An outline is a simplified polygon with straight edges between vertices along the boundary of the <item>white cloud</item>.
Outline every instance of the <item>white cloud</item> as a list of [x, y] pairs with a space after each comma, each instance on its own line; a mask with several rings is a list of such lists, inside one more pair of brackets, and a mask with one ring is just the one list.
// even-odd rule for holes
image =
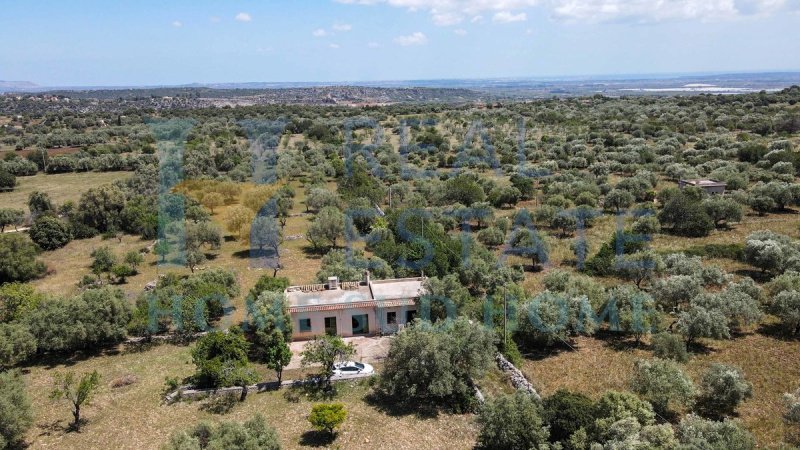
[[244, 22], [248, 22], [252, 21], [252, 18], [250, 14], [245, 12], [240, 12], [235, 16], [235, 20], [237, 21]]
[[441, 26], [452, 26], [467, 20], [476, 23], [481, 21], [484, 15], [492, 17], [495, 22], [504, 23], [526, 20], [528, 13], [537, 10], [557, 20], [576, 22], [617, 22], [622, 21], [642, 23], [681, 20], [715, 21], [745, 17], [762, 17], [784, 13], [800, 13], [800, 0], [795, 0], [335, 0], [345, 4], [370, 5], [382, 4], [414, 11], [424, 11], [429, 13], [434, 24]]
[[394, 42], [402, 46], [422, 45], [427, 43], [427, 39], [426, 35], [421, 32], [416, 32], [412, 34], [404, 36], [399, 36], [393, 40]]
[[334, 49], [339, 49], [340, 47], [340, 45], [335, 43], [331, 43], [330, 45], [329, 43], [329, 48]]
[[454, 32], [456, 35], [463, 36], [467, 35], [467, 31], [463, 29], [458, 29], [454, 30]]
[[176, 21], [178, 20], [172, 22], [172, 24], [173, 27], [179, 28], [183, 26], [183, 23], [180, 21]]
[[324, 37], [328, 35], [328, 32], [324, 29], [320, 28], [313, 31], [312, 34], [315, 37]]
[[523, 12], [516, 14], [514, 14], [508, 11], [503, 11], [496, 13], [493, 17], [493, 22], [500, 23], [509, 23], [525, 21], [527, 20], [527, 14]]
[[347, 32], [352, 30], [352, 26], [349, 24], [340, 24], [338, 23], [333, 25], [333, 30], [340, 32]]

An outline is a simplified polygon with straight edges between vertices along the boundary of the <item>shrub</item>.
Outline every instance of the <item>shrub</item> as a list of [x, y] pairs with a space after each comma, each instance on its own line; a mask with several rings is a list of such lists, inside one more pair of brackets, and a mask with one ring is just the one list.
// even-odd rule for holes
[[4, 169], [0, 169], [0, 191], [9, 191], [13, 190], [16, 185], [16, 176]]
[[25, 325], [18, 323], [10, 323], [6, 324], [0, 324], [0, 368], [5, 368], [13, 366], [26, 360], [36, 352], [37, 347], [35, 338], [29, 331]]
[[52, 250], [63, 247], [71, 241], [72, 235], [70, 226], [59, 219], [51, 216], [40, 216], [34, 222], [29, 231], [31, 240], [44, 250]]
[[493, 363], [495, 350], [493, 334], [483, 327], [476, 327], [463, 317], [455, 320], [435, 324], [419, 321], [399, 333], [391, 344], [379, 385], [380, 391], [389, 396], [412, 405], [433, 405], [460, 410], [472, 408], [474, 397], [471, 380], [479, 378]]
[[30, 402], [26, 392], [24, 378], [19, 371], [0, 372], [0, 449], [11, 449], [21, 444], [26, 432], [34, 422]]
[[550, 431], [550, 439], [555, 442], [567, 441], [571, 436], [581, 428], [588, 429], [595, 420], [595, 406], [593, 401], [584, 395], [563, 390], [560, 390], [543, 400], [543, 416]]
[[596, 419], [592, 427], [593, 434], [597, 436], [601, 435], [614, 423], [620, 420], [628, 418], [634, 418], [641, 425], [652, 425], [655, 421], [655, 413], [651, 404], [646, 401], [641, 399], [634, 394], [629, 392], [608, 391], [596, 402], [595, 415]]
[[548, 431], [544, 424], [541, 405], [534, 396], [522, 391], [518, 391], [513, 394], [501, 396], [490, 400], [482, 406], [478, 414], [477, 421], [480, 427], [477, 448], [503, 450], [526, 449], [538, 448], [547, 444], [549, 435]]
[[694, 415], [688, 415], [682, 419], [678, 426], [677, 433], [682, 448], [721, 450], [751, 450], [755, 448], [755, 441], [752, 435], [736, 422], [728, 419], [721, 422], [709, 421]]
[[216, 426], [204, 423], [199, 424], [187, 431], [181, 431], [172, 435], [168, 443], [161, 449], [166, 450], [222, 449], [239, 450], [279, 450], [281, 446], [276, 432], [273, 427], [268, 426], [261, 415], [257, 415], [243, 424], [236, 422], [223, 422]]
[[711, 416], [719, 416], [732, 415], [739, 404], [743, 401], [752, 397], [752, 384], [746, 380], [743, 371], [737, 367], [715, 363], [703, 374], [700, 385], [700, 394], [697, 400], [697, 404], [700, 410]]
[[769, 308], [770, 313], [778, 317], [781, 321], [782, 326], [785, 332], [790, 335], [797, 335], [800, 331], [800, 291], [791, 290], [793, 291], [783, 291], [777, 294], [773, 299], [772, 303]]
[[674, 361], [657, 359], [655, 360], [637, 360], [634, 365], [633, 373], [630, 384], [632, 390], [651, 402], [656, 410], [663, 412], [667, 411], [672, 401], [681, 404], [687, 404], [694, 394], [694, 384]]
[[653, 335], [652, 340], [652, 345], [654, 356], [663, 359], [669, 359], [683, 363], [689, 360], [685, 342], [677, 335], [670, 333], [664, 332]]
[[39, 247], [34, 244], [28, 237], [21, 233], [4, 233], [0, 235], [0, 284], [8, 282], [32, 280], [41, 276], [45, 273], [46, 269], [45, 264], [35, 258], [41, 253]]
[[709, 216], [699, 202], [691, 198], [683, 192], [676, 195], [667, 202], [662, 210], [658, 215], [658, 219], [663, 229], [667, 229], [676, 235], [688, 237], [701, 237], [706, 236], [715, 228], [714, 221]]
[[336, 430], [343, 424], [347, 416], [347, 412], [343, 404], [339, 403], [331, 404], [318, 404], [313, 406], [310, 414], [308, 420], [314, 428], [326, 432], [332, 436], [336, 434]]
[[249, 345], [241, 333], [234, 330], [227, 332], [215, 331], [207, 334], [200, 338], [192, 352], [192, 358], [196, 368], [194, 379], [195, 384], [204, 388], [212, 388], [248, 385], [256, 380], [256, 375], [249, 365], [247, 353], [249, 349]]

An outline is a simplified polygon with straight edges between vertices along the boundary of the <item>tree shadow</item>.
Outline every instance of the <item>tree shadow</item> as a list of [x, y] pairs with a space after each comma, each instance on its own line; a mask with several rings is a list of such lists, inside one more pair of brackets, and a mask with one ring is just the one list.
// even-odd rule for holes
[[598, 330], [593, 337], [602, 341], [604, 346], [613, 350], [621, 352], [626, 352], [636, 350], [642, 350], [649, 351], [653, 348], [640, 340], [637, 343], [636, 339], [624, 333], [620, 333], [608, 330]]
[[302, 446], [317, 447], [326, 447], [330, 446], [336, 438], [336, 434], [331, 434], [324, 431], [308, 431], [304, 432], [301, 436], [300, 443]]
[[328, 251], [333, 249], [336, 247], [331, 247], [329, 248], [325, 247], [321, 247], [315, 248], [311, 245], [301, 246], [301, 250], [308, 258], [318, 259], [328, 253]]
[[705, 355], [709, 355], [717, 352], [717, 350], [703, 343], [699, 342], [694, 342], [687, 345], [687, 352], [691, 355], [699, 355], [697, 354]]
[[765, 283], [771, 280], [772, 278], [771, 274], [756, 270], [750, 269], [739, 269], [733, 272], [739, 276], [746, 277], [750, 277], [755, 281], [761, 283]]
[[367, 394], [364, 399], [368, 405], [385, 414], [392, 417], [399, 417], [412, 415], [421, 419], [435, 419], [442, 411], [442, 407], [436, 404], [420, 403], [405, 401], [389, 396], [377, 389]]
[[800, 335], [789, 335], [779, 322], [774, 322], [776, 323], [761, 324], [756, 332], [764, 336], [783, 341], [790, 342], [800, 341]]
[[564, 342], [559, 341], [558, 343], [551, 345], [545, 345], [533, 347], [534, 346], [522, 346], [520, 349], [524, 358], [531, 361], [541, 361], [553, 357], [555, 357], [563, 353], [577, 351], [574, 341]]
[[50, 436], [57, 433], [63, 433], [68, 431], [69, 426], [63, 424], [63, 420], [60, 419], [53, 422], [41, 424], [38, 424], [37, 427], [41, 431], [38, 436]]
[[29, 360], [25, 363], [25, 367], [42, 367], [48, 370], [52, 370], [61, 365], [68, 367], [95, 357], [114, 356], [121, 354], [122, 352], [117, 344], [113, 344], [113, 346], [109, 346], [93, 349], [80, 350], [73, 353], [47, 353], [36, 357]]

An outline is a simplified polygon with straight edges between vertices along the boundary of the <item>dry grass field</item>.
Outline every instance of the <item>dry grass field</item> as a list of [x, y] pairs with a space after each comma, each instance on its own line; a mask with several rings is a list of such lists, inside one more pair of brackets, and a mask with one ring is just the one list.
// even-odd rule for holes
[[27, 204], [30, 193], [37, 190], [47, 193], [55, 204], [61, 204], [70, 200], [75, 201], [79, 200], [81, 194], [90, 188], [98, 186], [129, 177], [132, 172], [90, 172], [84, 173], [47, 174], [39, 173], [33, 176], [17, 177], [18, 184], [12, 192], [0, 192], [0, 204], [4, 207], [22, 209], [28, 212]]
[[[131, 449], [155, 449], [164, 443], [174, 431], [189, 427], [201, 420], [212, 421], [231, 420], [244, 421], [259, 412], [277, 430], [285, 449], [316, 447], [319, 443], [306, 419], [315, 400], [302, 394], [296, 404], [285, 399], [282, 392], [251, 393], [245, 403], [236, 405], [229, 414], [221, 415], [207, 411], [205, 401], [181, 402], [168, 406], [161, 401], [165, 378], [169, 376], [185, 377], [193, 373], [189, 347], [164, 344], [140, 352], [122, 347], [102, 355], [87, 355], [51, 365], [46, 361], [27, 369], [26, 378], [33, 404], [36, 420], [27, 437], [31, 449], [102, 448]], [[375, 404], [368, 396], [371, 389], [365, 380], [355, 383], [341, 383], [335, 401], [344, 403], [348, 412], [348, 417], [334, 444], [341, 448], [391, 448], [406, 449], [429, 448], [467, 449], [473, 447], [477, 433], [473, 415], [441, 414], [435, 417], [421, 417], [411, 414], [397, 414], [387, 405]], [[91, 406], [85, 408], [86, 426], [79, 432], [67, 432], [65, 428], [71, 419], [68, 404], [54, 402], [48, 398], [54, 372], [65, 370], [84, 373], [96, 370], [102, 375], [101, 387]], [[479, 381], [481, 388], [490, 395], [508, 390], [500, 371], [493, 371], [483, 380]], [[136, 383], [118, 388], [111, 387], [112, 382], [126, 375], [136, 376]], [[284, 379], [301, 377], [302, 371], [285, 371]], [[262, 367], [258, 371], [267, 379], [272, 379], [272, 374]]]

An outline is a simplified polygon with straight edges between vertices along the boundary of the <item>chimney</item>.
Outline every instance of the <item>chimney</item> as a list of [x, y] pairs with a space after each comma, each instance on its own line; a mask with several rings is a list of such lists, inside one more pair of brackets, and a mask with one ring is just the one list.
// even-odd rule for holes
[[334, 276], [330, 276], [332, 277], [328, 277], [328, 289], [331, 290], [335, 290], [339, 288], [339, 281], [338, 277]]
[[369, 270], [365, 270], [363, 276], [363, 280], [366, 285], [369, 285], [370, 283], [370, 274]]

